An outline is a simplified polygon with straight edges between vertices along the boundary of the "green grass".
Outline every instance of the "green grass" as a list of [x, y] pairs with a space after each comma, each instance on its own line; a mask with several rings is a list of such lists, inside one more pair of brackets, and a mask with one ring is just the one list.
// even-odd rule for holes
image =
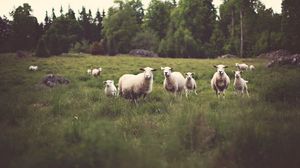
[[[78, 56], [68, 55], [41, 59], [32, 57], [21, 59], [16, 58], [13, 54], [1, 54], [0, 59], [0, 130], [0, 167], [129, 167], [168, 167], [229, 167], [233, 168], [246, 167], [300, 167], [300, 113], [299, 108], [300, 98], [300, 81], [299, 68], [287, 67], [277, 67], [269, 69], [264, 67], [266, 60], [254, 59], [187, 59], [147, 58], [124, 56], [109, 57], [105, 56]], [[120, 76], [125, 73], [139, 73], [139, 68], [148, 66], [159, 69], [163, 66], [169, 66], [180, 72], [192, 71], [196, 73], [196, 78], [199, 88], [198, 96], [192, 95], [187, 99], [184, 95], [175, 97], [162, 89], [163, 76], [160, 70], [154, 72], [154, 87], [153, 91], [146, 100], [140, 100], [137, 106], [121, 98], [107, 98], [104, 94], [103, 81], [109, 79], [117, 81]], [[249, 81], [250, 98], [244, 97], [238, 97], [233, 94], [233, 77], [234, 63], [243, 61], [256, 66], [258, 70], [244, 73], [243, 77]], [[232, 82], [226, 94], [226, 99], [217, 99], [210, 87], [210, 80], [215, 70], [212, 65], [221, 63], [230, 66], [227, 70]], [[49, 73], [62, 75], [71, 81], [70, 85], [48, 88], [40, 84], [43, 77]], [[87, 68], [101, 66], [104, 73], [97, 79], [86, 74]], [[28, 72], [28, 66], [33, 64], [40, 66], [38, 72]]]

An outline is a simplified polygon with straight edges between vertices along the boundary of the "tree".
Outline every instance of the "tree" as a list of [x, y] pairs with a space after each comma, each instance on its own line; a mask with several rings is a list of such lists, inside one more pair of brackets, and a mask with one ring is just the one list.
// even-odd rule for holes
[[47, 32], [45, 34], [45, 39], [46, 45], [51, 55], [59, 55], [59, 54], [68, 52], [69, 50], [76, 42], [81, 40], [80, 34], [82, 33], [82, 29], [77, 20], [72, 19], [62, 16], [60, 16], [54, 20]]
[[147, 13], [145, 17], [145, 28], [154, 31], [159, 37], [161, 39], [165, 37], [167, 33], [169, 22], [170, 24], [170, 18], [171, 12], [174, 7], [172, 3], [168, 1], [165, 1], [163, 2], [159, 0], [152, 0], [149, 5], [148, 10], [147, 8]]
[[13, 41], [15, 50], [16, 49], [25, 50], [31, 50], [35, 48], [38, 40], [39, 39], [41, 35], [41, 31], [38, 23], [36, 17], [35, 17], [30, 14], [32, 10], [30, 5], [24, 2], [23, 6], [20, 6], [16, 8], [16, 10], [11, 12], [11, 16], [13, 17], [13, 22], [12, 26], [14, 33]]
[[44, 21], [44, 26], [43, 29], [45, 33], [49, 28], [52, 22], [53, 21], [49, 18], [48, 13], [48, 11], [46, 11], [46, 15]]
[[35, 52], [35, 55], [39, 57], [48, 57], [50, 53], [49, 52], [48, 47], [47, 49], [46, 44], [44, 38], [41, 38], [38, 43], [37, 46], [37, 48]]
[[96, 37], [98, 37], [97, 40], [103, 39], [102, 38], [103, 22], [103, 15], [102, 17], [99, 11], [100, 10], [97, 10], [95, 19], [94, 23], [95, 23], [97, 27], [96, 28]]
[[300, 13], [300, 2], [297, 0], [283, 0], [282, 3], [282, 28], [284, 35], [284, 47], [289, 50], [293, 52], [300, 52], [300, 31], [299, 33], [300, 27], [300, 19], [299, 21]]
[[12, 23], [5, 17], [0, 17], [0, 52], [8, 52], [12, 50], [12, 40], [13, 34]]
[[140, 27], [136, 19], [135, 11], [131, 6], [130, 4], [126, 3], [120, 3], [119, 8], [110, 8], [108, 12], [108, 16], [104, 19], [104, 27], [103, 32], [104, 30], [105, 39], [107, 47], [108, 54], [113, 55], [119, 53], [128, 53], [132, 48], [130, 41], [132, 41], [132, 39], [140, 29]]

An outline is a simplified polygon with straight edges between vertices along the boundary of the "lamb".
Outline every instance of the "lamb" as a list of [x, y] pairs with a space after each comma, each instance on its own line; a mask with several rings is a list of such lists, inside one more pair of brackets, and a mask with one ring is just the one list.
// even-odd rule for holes
[[102, 68], [94, 68], [96, 69], [92, 69], [91, 74], [95, 77], [100, 75], [102, 71]]
[[88, 75], [91, 75], [92, 74], [92, 70], [90, 69], [88, 69], [87, 72]]
[[193, 77], [194, 73], [188, 72], [186, 73], [185, 84], [185, 89], [186, 97], [188, 97], [188, 93], [192, 91], [194, 91], [195, 95], [197, 95], [196, 88], [197, 90], [197, 85], [195, 79]]
[[113, 96], [117, 96], [117, 89], [114, 84], [114, 81], [112, 80], [107, 80], [103, 82], [105, 85], [105, 90], [104, 88], [105, 95], [109, 97]]
[[251, 71], [255, 70], [255, 69], [254, 65], [250, 65], [249, 68]]
[[31, 65], [30, 67], [29, 65], [29, 70], [32, 71], [37, 71], [38, 70], [38, 66]]
[[185, 91], [185, 79], [183, 75], [179, 72], [172, 72], [173, 69], [169, 67], [161, 67], [161, 71], [162, 69], [165, 77], [163, 84], [164, 88], [168, 91], [174, 93], [176, 97], [176, 93], [181, 93], [184, 89]]
[[239, 71], [243, 71], [248, 70], [248, 65], [244, 63], [241, 64], [237, 63], [235, 65]]
[[230, 79], [226, 73], [225, 72], [225, 68], [229, 67], [224, 65], [220, 64], [222, 65], [214, 65], [215, 68], [217, 68], [217, 72], [215, 72], [211, 80], [211, 88], [215, 90], [216, 94], [219, 97], [222, 93], [224, 99], [225, 97], [225, 91], [228, 87], [230, 83]]
[[234, 84], [235, 94], [240, 93], [242, 96], [244, 93], [245, 91], [248, 97], [249, 97], [248, 89], [247, 85], [248, 81], [244, 80], [241, 76], [241, 73], [243, 72], [239, 71], [234, 71], [235, 75]]
[[119, 95], [125, 98], [125, 99], [129, 99], [137, 103], [137, 99], [142, 96], [145, 98], [146, 96], [152, 92], [153, 78], [153, 71], [155, 71], [157, 70], [150, 67], [145, 67], [147, 68], [143, 68], [139, 69], [145, 72], [141, 73], [140, 73], [136, 75], [130, 74], [125, 74], [119, 78], [118, 86], [119, 88]]

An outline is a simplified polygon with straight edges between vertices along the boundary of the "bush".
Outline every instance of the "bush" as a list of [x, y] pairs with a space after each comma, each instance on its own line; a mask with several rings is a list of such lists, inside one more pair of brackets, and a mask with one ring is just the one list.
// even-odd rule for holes
[[90, 48], [90, 53], [94, 55], [101, 55], [106, 54], [105, 49], [103, 42], [103, 41], [99, 42], [93, 42]]
[[41, 57], [48, 57], [50, 55], [49, 52], [49, 51], [46, 46], [45, 41], [43, 38], [41, 38], [38, 43], [37, 46], [35, 53], [36, 56]]
[[88, 42], [89, 41], [84, 40], [80, 42], [76, 42], [74, 46], [70, 49], [70, 52], [77, 53], [83, 52], [84, 53], [89, 53], [90, 46]]

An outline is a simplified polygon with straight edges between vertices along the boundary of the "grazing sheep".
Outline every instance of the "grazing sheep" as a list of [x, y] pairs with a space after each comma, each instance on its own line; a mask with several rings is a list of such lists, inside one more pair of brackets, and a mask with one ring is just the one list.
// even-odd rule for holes
[[107, 80], [103, 82], [105, 84], [105, 88], [104, 91], [106, 96], [117, 96], [117, 89], [114, 84], [114, 81], [112, 80]]
[[251, 71], [255, 70], [255, 69], [254, 65], [250, 65], [249, 68]]
[[162, 69], [165, 77], [163, 84], [164, 88], [168, 91], [174, 93], [176, 97], [176, 93], [181, 93], [185, 88], [185, 79], [183, 75], [179, 72], [172, 72], [173, 69], [169, 67], [161, 67], [161, 71]]
[[92, 74], [92, 70], [90, 69], [88, 69], [87, 72], [87, 74], [91, 75]]
[[30, 67], [29, 65], [29, 70], [32, 71], [37, 71], [38, 70], [38, 66], [35, 66], [31, 65]]
[[102, 70], [102, 68], [95, 68], [97, 69], [92, 69], [92, 72], [91, 72], [94, 77], [99, 76], [101, 74]]
[[237, 63], [235, 65], [239, 71], [243, 71], [248, 70], [248, 65], [244, 63], [241, 64]]
[[119, 85], [119, 95], [127, 99], [130, 99], [136, 103], [137, 99], [142, 96], [145, 98], [148, 94], [152, 92], [153, 78], [153, 71], [155, 71], [157, 70], [149, 67], [145, 67], [147, 68], [143, 68], [139, 69], [145, 72], [141, 73], [140, 73], [136, 75], [130, 74], [126, 74], [120, 77], [119, 80], [118, 87]]
[[222, 65], [214, 65], [215, 68], [217, 68], [217, 72], [215, 72], [211, 80], [211, 85], [212, 89], [214, 89], [218, 97], [221, 95], [219, 94], [223, 94], [223, 98], [225, 98], [225, 91], [228, 87], [230, 83], [230, 79], [226, 73], [225, 72], [225, 68], [229, 67], [228, 66]]
[[185, 84], [185, 89], [186, 97], [187, 97], [189, 92], [194, 91], [194, 92], [197, 96], [196, 88], [197, 90], [197, 85], [195, 79], [193, 77], [194, 73], [188, 72], [186, 73]]
[[247, 85], [248, 81], [244, 80], [241, 76], [241, 73], [243, 72], [239, 71], [234, 71], [235, 75], [234, 84], [233, 83], [236, 95], [238, 93], [239, 93], [243, 95], [244, 93], [245, 91], [248, 97], [249, 97], [248, 89]]

